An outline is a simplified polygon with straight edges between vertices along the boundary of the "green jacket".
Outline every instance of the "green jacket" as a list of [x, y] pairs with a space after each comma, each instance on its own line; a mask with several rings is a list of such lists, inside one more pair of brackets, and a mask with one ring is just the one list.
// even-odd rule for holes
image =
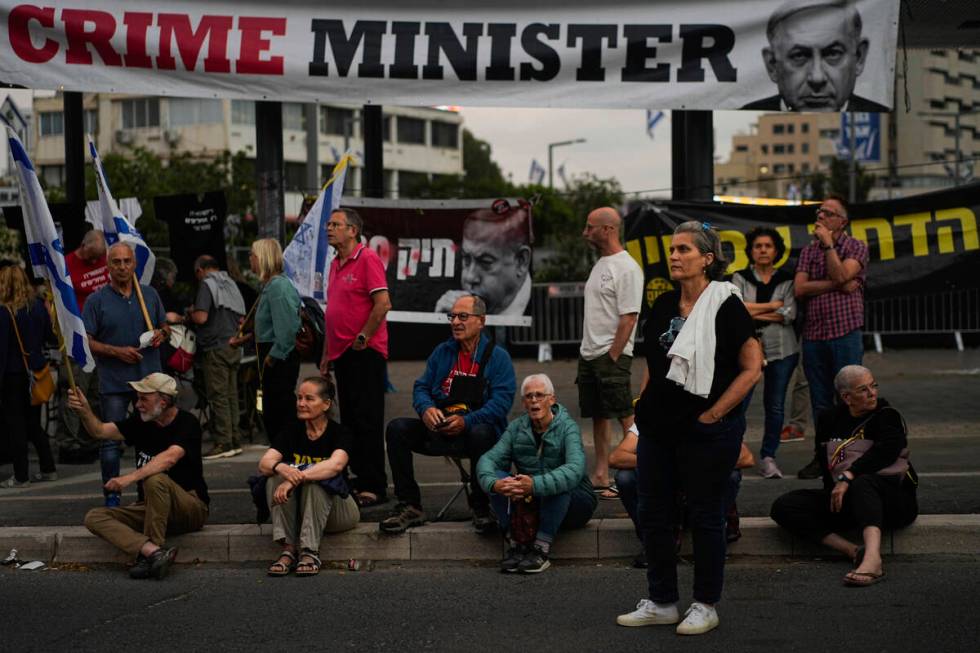
[[550, 496], [570, 491], [579, 486], [592, 491], [586, 472], [586, 460], [579, 427], [563, 406], [556, 404], [552, 408], [554, 418], [542, 438], [542, 444], [540, 452], [534, 438], [530, 418], [525, 414], [510, 423], [496, 444], [479, 459], [476, 470], [481, 487], [490, 493], [497, 478], [497, 470], [510, 471], [512, 464], [520, 474], [531, 476], [533, 480], [533, 495], [538, 496]]
[[255, 316], [255, 330], [258, 343], [273, 343], [269, 356], [284, 361], [294, 349], [296, 334], [300, 327], [299, 309], [301, 301], [297, 292], [290, 281], [284, 275], [276, 275], [267, 282], [261, 291]]

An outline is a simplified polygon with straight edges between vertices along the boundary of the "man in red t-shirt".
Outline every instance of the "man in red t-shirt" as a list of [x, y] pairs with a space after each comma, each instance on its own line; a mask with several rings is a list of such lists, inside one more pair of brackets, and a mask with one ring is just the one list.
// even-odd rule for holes
[[[64, 257], [74, 288], [80, 315], [88, 297], [109, 282], [105, 241], [101, 230], [91, 229], [85, 235], [79, 247]], [[75, 413], [69, 410], [62, 410], [60, 423], [56, 435], [59, 449], [58, 464], [80, 464], [94, 461], [98, 456], [98, 445], [86, 436]], [[76, 383], [86, 395], [92, 397], [97, 407], [98, 379], [96, 372], [86, 373], [69, 358]], [[62, 406], [67, 406], [67, 378], [61, 384]], [[58, 375], [64, 379], [67, 375]]]

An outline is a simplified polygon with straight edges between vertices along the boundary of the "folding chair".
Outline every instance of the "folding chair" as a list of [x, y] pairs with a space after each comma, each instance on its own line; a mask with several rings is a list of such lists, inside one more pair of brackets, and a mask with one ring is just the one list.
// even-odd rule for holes
[[470, 492], [470, 486], [471, 476], [461, 461], [462, 457], [452, 456], [446, 457], [455, 464], [460, 473], [460, 479], [461, 485], [455, 492], [445, 505], [440, 510], [432, 521], [437, 522], [442, 521], [445, 515], [461, 494], [465, 493], [469, 504]]

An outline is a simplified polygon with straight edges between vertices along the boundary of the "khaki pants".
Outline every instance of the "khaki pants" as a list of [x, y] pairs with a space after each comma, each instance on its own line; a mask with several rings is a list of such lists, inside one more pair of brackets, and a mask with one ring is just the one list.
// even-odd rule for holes
[[84, 524], [94, 534], [135, 558], [145, 543], [150, 541], [159, 546], [164, 546], [166, 535], [174, 535], [201, 530], [208, 516], [208, 506], [193, 493], [185, 490], [164, 473], [158, 473], [143, 480], [145, 501], [115, 508], [94, 508], [85, 515]]
[[[300, 548], [319, 552], [321, 537], [324, 533], [338, 533], [352, 529], [359, 523], [360, 517], [358, 506], [352, 496], [344, 498], [329, 494], [315, 482], [304, 483], [298, 490], [294, 490], [285, 504], [274, 505], [272, 500], [275, 490], [283, 480], [279, 476], [270, 477], [267, 483], [267, 493], [273, 527], [273, 539], [278, 542], [295, 545], [298, 541]], [[301, 522], [297, 530], [297, 516]]]
[[239, 366], [242, 355], [241, 349], [223, 346], [204, 352], [202, 365], [206, 394], [210, 406], [212, 439], [216, 445], [220, 445], [228, 449], [239, 447], [238, 427], [240, 418], [237, 386]]

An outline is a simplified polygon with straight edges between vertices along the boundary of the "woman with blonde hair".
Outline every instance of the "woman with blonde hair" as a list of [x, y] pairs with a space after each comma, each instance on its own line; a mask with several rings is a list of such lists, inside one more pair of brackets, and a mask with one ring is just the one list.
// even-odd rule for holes
[[283, 272], [284, 268], [282, 249], [275, 239], [259, 239], [252, 243], [249, 260], [252, 271], [258, 275], [262, 285], [254, 316], [254, 333], [262, 391], [263, 419], [267, 436], [272, 442], [280, 429], [291, 420], [295, 401], [293, 393], [298, 378], [300, 361], [295, 348], [295, 338], [300, 326], [299, 310], [301, 301], [298, 293]]
[[34, 479], [41, 481], [55, 480], [57, 476], [48, 436], [40, 427], [40, 406], [31, 405], [30, 373], [44, 367], [43, 345], [46, 340], [54, 340], [50, 318], [42, 299], [36, 295], [24, 270], [16, 264], [9, 264], [0, 268], [0, 380], [0, 409], [14, 469], [14, 476], [0, 482], [0, 488], [22, 487], [30, 483], [27, 441], [33, 443], [38, 455], [41, 471]]

